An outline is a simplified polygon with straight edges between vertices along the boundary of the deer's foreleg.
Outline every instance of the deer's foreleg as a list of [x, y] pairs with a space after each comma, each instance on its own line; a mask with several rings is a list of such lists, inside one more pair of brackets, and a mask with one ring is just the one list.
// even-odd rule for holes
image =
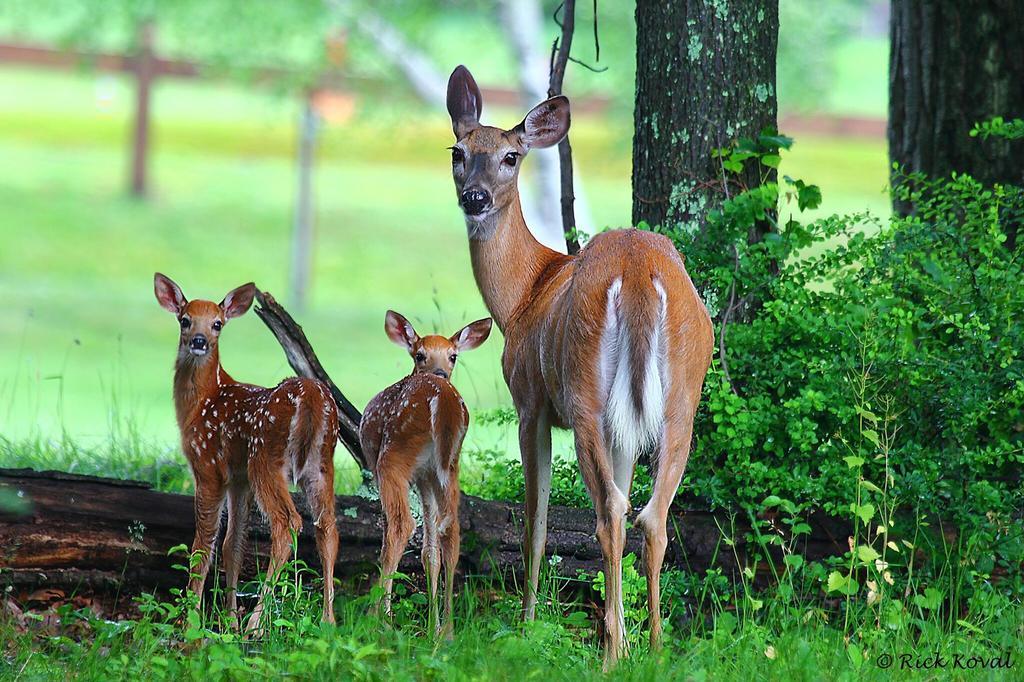
[[236, 484], [228, 488], [228, 523], [222, 547], [222, 553], [227, 585], [227, 608], [229, 617], [233, 622], [237, 617], [237, 588], [247, 527], [253, 496], [247, 484]]
[[526, 580], [523, 598], [523, 619], [529, 621], [535, 617], [538, 594], [540, 568], [545, 554], [548, 506], [551, 486], [551, 438], [550, 425], [542, 410], [525, 415], [521, 410], [520, 419], [519, 440], [525, 480], [525, 497], [526, 507], [524, 549]]
[[225, 492], [224, 484], [218, 480], [197, 481], [194, 500], [195, 520], [195, 533], [192, 548], [192, 556], [195, 563], [190, 569], [189, 589], [196, 597], [197, 605], [201, 605], [204, 585], [210, 568], [214, 546], [219, 528]]

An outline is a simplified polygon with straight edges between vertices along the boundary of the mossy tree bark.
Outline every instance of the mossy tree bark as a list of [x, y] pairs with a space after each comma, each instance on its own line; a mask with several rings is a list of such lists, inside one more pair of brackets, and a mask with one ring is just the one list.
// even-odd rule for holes
[[[888, 135], [890, 160], [910, 171], [920, 171], [934, 177], [946, 177], [953, 171], [967, 173], [985, 183], [1021, 183], [1024, 178], [1024, 165], [1007, 140], [999, 138], [984, 140], [968, 136], [974, 123], [996, 116], [1007, 118], [1024, 117], [1024, 24], [1020, 0], [984, 0], [968, 3], [957, 0], [892, 0]], [[895, 210], [906, 214], [911, 207], [896, 201]]]
[[[637, 39], [637, 80], [635, 100], [633, 155], [633, 222], [680, 227], [693, 233], [704, 229], [707, 214], [726, 198], [722, 167], [711, 152], [741, 137], [755, 137], [766, 127], [774, 129], [777, 125], [776, 64], [778, 25], [778, 3], [771, 0], [678, 0], [671, 2], [638, 0], [636, 11]], [[748, 170], [738, 179], [740, 184], [751, 188], [761, 182], [755, 164], [748, 164]]]

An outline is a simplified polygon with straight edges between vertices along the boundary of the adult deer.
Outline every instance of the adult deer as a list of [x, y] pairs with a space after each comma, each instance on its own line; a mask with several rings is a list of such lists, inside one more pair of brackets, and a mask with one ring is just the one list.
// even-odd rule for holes
[[[460, 450], [468, 425], [468, 412], [460, 395], [449, 380], [460, 353], [478, 347], [489, 335], [492, 324], [490, 318], [473, 322], [449, 338], [437, 335], [419, 336], [405, 317], [388, 310], [385, 320], [385, 332], [392, 341], [406, 350], [414, 360], [413, 373], [383, 390], [368, 403], [360, 422], [360, 443], [378, 483], [385, 520], [385, 527], [381, 553], [381, 581], [384, 591], [384, 610], [390, 615], [393, 578], [404, 550], [415, 528], [408, 500], [410, 484], [415, 482], [423, 505], [424, 537], [421, 558], [428, 581], [430, 620], [437, 632], [452, 635], [451, 615], [454, 579], [460, 548], [460, 530], [458, 516], [460, 492], [458, 480]], [[445, 567], [445, 599], [443, 622], [438, 619], [437, 595], [440, 561]]]
[[155, 295], [160, 305], [176, 316], [180, 331], [173, 387], [174, 401], [183, 450], [195, 480], [195, 533], [192, 551], [200, 555], [188, 588], [201, 599], [226, 497], [229, 519], [221, 553], [227, 579], [228, 614], [233, 620], [238, 612], [236, 592], [247, 525], [253, 497], [270, 522], [271, 544], [267, 580], [246, 629], [259, 629], [265, 601], [274, 578], [290, 556], [292, 534], [301, 531], [302, 522], [289, 493], [289, 477], [304, 489], [314, 520], [316, 543], [323, 570], [323, 621], [333, 623], [333, 570], [338, 546], [335, 513], [333, 456], [338, 428], [337, 408], [326, 386], [314, 379], [291, 378], [270, 389], [234, 381], [222, 368], [219, 358], [219, 335], [229, 319], [240, 316], [250, 308], [257, 288], [251, 282], [229, 292], [219, 304], [206, 300], [187, 300], [176, 283], [158, 272], [154, 278]]
[[598, 233], [577, 256], [562, 255], [539, 244], [524, 222], [517, 185], [519, 169], [528, 150], [556, 145], [569, 131], [569, 99], [559, 95], [535, 106], [518, 125], [508, 130], [481, 125], [482, 96], [469, 70], [459, 65], [448, 80], [447, 103], [457, 143], [452, 148], [452, 169], [460, 206], [464, 211], [475, 278], [487, 307], [506, 338], [502, 368], [519, 418], [519, 439], [526, 484], [525, 564], [528, 579], [523, 601], [524, 618], [534, 618], [540, 563], [544, 553], [551, 472], [551, 427], [572, 428], [580, 470], [596, 512], [596, 532], [604, 557], [606, 581], [605, 662], [610, 667], [626, 650], [621, 584], [621, 561], [632, 476], [639, 456], [650, 451], [655, 471], [652, 497], [635, 519], [645, 534], [645, 556], [652, 647], [659, 644], [661, 629], [659, 577], [667, 544], [666, 518], [688, 460], [694, 417], [713, 350], [712, 324], [677, 252], [667, 237], [632, 229]]

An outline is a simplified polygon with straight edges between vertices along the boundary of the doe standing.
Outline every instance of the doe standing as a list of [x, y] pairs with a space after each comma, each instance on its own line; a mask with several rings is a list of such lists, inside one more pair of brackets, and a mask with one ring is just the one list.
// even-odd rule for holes
[[551, 475], [551, 427], [572, 428], [579, 466], [597, 516], [596, 534], [604, 557], [606, 581], [605, 662], [610, 666], [625, 652], [621, 565], [632, 477], [639, 455], [650, 451], [655, 470], [652, 498], [635, 519], [644, 532], [651, 644], [658, 645], [661, 631], [659, 578], [667, 543], [666, 518], [688, 460], [693, 422], [714, 345], [711, 321], [672, 242], [664, 236], [633, 229], [608, 231], [595, 236], [577, 256], [566, 256], [541, 245], [531, 234], [523, 218], [517, 184], [522, 159], [531, 149], [554, 146], [569, 132], [569, 100], [560, 95], [539, 104], [518, 125], [508, 130], [481, 125], [482, 95], [468, 69], [456, 67], [448, 82], [447, 103], [455, 136], [451, 162], [458, 199], [466, 221], [473, 272], [485, 303], [505, 337], [503, 370], [519, 419], [519, 439], [526, 484], [526, 536], [524, 544], [527, 578], [522, 610], [526, 619], [534, 618], [540, 562], [544, 554]]

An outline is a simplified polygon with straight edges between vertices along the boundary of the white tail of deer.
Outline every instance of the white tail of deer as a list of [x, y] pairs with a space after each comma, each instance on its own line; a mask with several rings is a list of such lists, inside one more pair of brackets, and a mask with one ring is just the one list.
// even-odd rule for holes
[[[428, 579], [430, 619], [437, 631], [452, 635], [451, 615], [454, 577], [460, 551], [459, 500], [459, 456], [468, 424], [468, 412], [460, 395], [449, 380], [460, 353], [477, 347], [488, 337], [492, 324], [490, 319], [479, 320], [465, 327], [450, 338], [434, 335], [420, 337], [405, 317], [388, 310], [384, 329], [390, 339], [408, 351], [414, 361], [413, 373], [380, 392], [367, 405], [360, 424], [361, 445], [378, 483], [385, 522], [381, 554], [381, 579], [384, 590], [384, 609], [390, 616], [393, 575], [415, 528], [408, 500], [410, 485], [415, 483], [423, 506], [423, 534], [422, 563]], [[437, 591], [441, 562], [446, 570], [443, 621], [438, 619]]]
[[551, 426], [572, 428], [580, 469], [597, 514], [597, 535], [604, 556], [606, 581], [605, 660], [609, 667], [626, 651], [620, 571], [633, 471], [640, 455], [650, 451], [654, 472], [652, 497], [635, 519], [644, 532], [652, 647], [659, 645], [661, 630], [659, 578], [667, 543], [666, 517], [681, 480], [689, 454], [693, 422], [713, 347], [712, 324], [677, 252], [667, 237], [633, 229], [598, 233], [576, 257], [562, 255], [537, 243], [524, 223], [517, 186], [520, 164], [530, 149], [555, 145], [568, 133], [569, 99], [559, 95], [538, 105], [510, 130], [481, 125], [482, 96], [469, 71], [460, 65], [448, 82], [447, 105], [456, 139], [452, 152], [452, 169], [460, 205], [465, 215], [474, 274], [484, 301], [505, 337], [503, 369], [519, 418], [519, 439], [526, 483], [525, 563], [528, 579], [523, 601], [524, 618], [534, 617], [540, 563], [544, 554], [551, 471]]
[[314, 379], [290, 378], [271, 389], [236, 382], [220, 366], [218, 337], [229, 319], [243, 315], [251, 306], [256, 289], [252, 282], [232, 290], [219, 304], [206, 300], [187, 300], [178, 285], [158, 272], [153, 283], [158, 303], [177, 317], [180, 331], [174, 381], [174, 399], [182, 446], [195, 480], [195, 534], [192, 551], [201, 553], [188, 587], [201, 598], [226, 498], [229, 517], [222, 553], [227, 582], [228, 612], [233, 620], [237, 615], [236, 592], [247, 525], [253, 497], [269, 521], [271, 540], [268, 580], [249, 619], [248, 630], [258, 629], [269, 587], [291, 554], [292, 533], [299, 533], [303, 524], [289, 493], [289, 477], [304, 489], [313, 516], [317, 547], [323, 569], [323, 621], [333, 622], [333, 571], [338, 545], [335, 515], [333, 455], [338, 431], [337, 408], [326, 386]]

